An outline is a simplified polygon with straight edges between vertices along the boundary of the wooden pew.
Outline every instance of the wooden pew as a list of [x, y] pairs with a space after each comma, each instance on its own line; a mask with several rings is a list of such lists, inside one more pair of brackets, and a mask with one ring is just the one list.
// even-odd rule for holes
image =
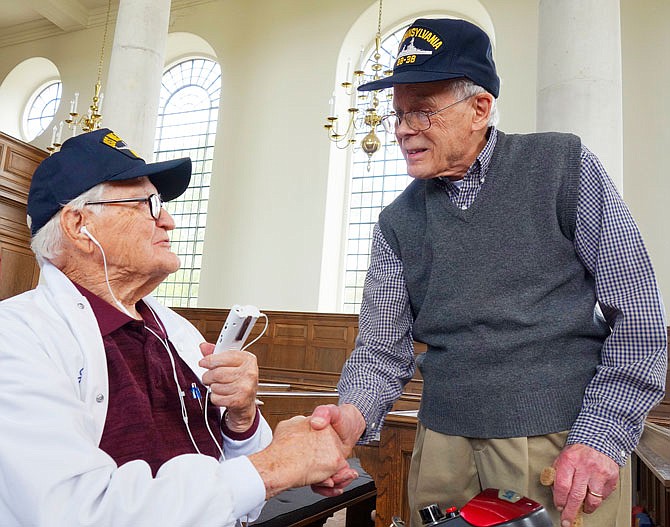
[[633, 493], [634, 501], [645, 509], [657, 525], [666, 527], [670, 526], [670, 429], [648, 422], [645, 427], [642, 437], [632, 459], [633, 479]]
[[[277, 311], [265, 311], [269, 320], [269, 326], [263, 337], [248, 349], [258, 357], [261, 381], [285, 383], [290, 384], [293, 390], [335, 390], [343, 365], [354, 348], [354, 343], [358, 329], [358, 316], [349, 314], [335, 314]], [[228, 309], [184, 308], [174, 308], [177, 312], [192, 322], [209, 342], [215, 342], [228, 313]], [[418, 372], [405, 388], [405, 393], [421, 397], [422, 383]], [[259, 319], [254, 328], [249, 339], [255, 338], [263, 329], [263, 320]], [[417, 354], [425, 350], [425, 345], [416, 343]]]
[[[664, 527], [670, 527], [670, 375], [666, 374], [666, 395], [659, 405], [652, 410], [647, 418], [644, 431], [639, 444], [632, 457], [633, 501], [643, 507], [657, 525]], [[668, 335], [670, 340], [670, 328], [668, 328]]]

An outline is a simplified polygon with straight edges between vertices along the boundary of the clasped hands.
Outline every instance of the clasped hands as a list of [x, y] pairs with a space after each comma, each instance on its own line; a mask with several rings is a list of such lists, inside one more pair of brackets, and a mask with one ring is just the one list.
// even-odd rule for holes
[[[334, 496], [342, 494], [344, 488], [358, 476], [355, 470], [351, 469], [346, 460], [365, 426], [362, 416], [358, 413], [362, 427], [356, 436], [355, 420], [348, 415], [349, 408], [328, 405], [318, 407], [310, 417], [297, 416], [279, 423], [274, 430], [272, 442], [263, 450], [249, 456], [249, 460], [254, 464], [266, 487], [266, 499], [271, 497], [289, 488], [311, 485], [315, 491], [326, 496]], [[230, 351], [213, 355], [214, 345], [203, 342], [200, 346], [203, 356], [198, 365], [208, 370], [202, 377], [203, 383], [209, 387], [211, 404], [226, 408], [226, 425], [234, 432], [246, 432], [253, 423], [256, 413], [256, 399], [259, 375], [256, 356], [245, 351]]]

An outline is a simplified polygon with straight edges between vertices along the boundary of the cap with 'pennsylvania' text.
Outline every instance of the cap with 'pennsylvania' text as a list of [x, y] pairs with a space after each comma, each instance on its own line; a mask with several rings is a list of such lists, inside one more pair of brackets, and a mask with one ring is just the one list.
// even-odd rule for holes
[[358, 86], [360, 91], [380, 90], [391, 87], [396, 84], [409, 84], [438, 81], [465, 77], [482, 87], [497, 98], [499, 93], [500, 82], [493, 59], [490, 39], [486, 33], [477, 26], [464, 20], [450, 19], [417, 19], [406, 31], [403, 35], [395, 62], [392, 75]]

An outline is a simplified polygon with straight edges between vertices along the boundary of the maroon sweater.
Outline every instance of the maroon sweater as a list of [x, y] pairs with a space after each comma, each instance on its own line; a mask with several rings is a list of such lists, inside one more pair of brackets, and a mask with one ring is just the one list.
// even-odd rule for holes
[[[154, 476], [162, 464], [179, 454], [196, 453], [183, 419], [172, 367], [165, 345], [169, 346], [175, 361], [175, 369], [180, 389], [186, 393], [184, 398], [190, 430], [201, 453], [219, 459], [220, 453], [204, 422], [204, 405], [206, 389], [195, 374], [181, 358], [167, 338], [161, 324], [157, 323], [149, 307], [141, 300], [136, 306], [143, 320], [134, 320], [81, 286], [75, 284], [91, 305], [100, 329], [107, 358], [109, 385], [108, 409], [100, 447], [114, 459], [119, 466], [131, 460], [144, 460], [149, 464]], [[221, 422], [219, 409], [210, 403], [207, 405], [210, 428], [221, 446]], [[249, 431], [243, 435], [231, 433], [224, 425], [224, 433], [233, 439], [243, 439], [255, 433], [259, 416]], [[156, 337], [147, 327], [154, 331], [162, 340]], [[197, 399], [197, 392], [194, 385], [202, 397]]]

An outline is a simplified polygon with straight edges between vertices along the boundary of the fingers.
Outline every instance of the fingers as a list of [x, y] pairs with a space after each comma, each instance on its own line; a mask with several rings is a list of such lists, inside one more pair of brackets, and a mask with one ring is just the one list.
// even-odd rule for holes
[[336, 431], [330, 425], [321, 430], [314, 430], [308, 417], [296, 416], [277, 425], [272, 442], [265, 450], [248, 456], [265, 482], [267, 496], [271, 496], [287, 488], [314, 484], [324, 495], [341, 495], [341, 489], [349, 483], [357, 474], [349, 466], [344, 455], [344, 448]]
[[[258, 386], [258, 367], [255, 355], [248, 352], [231, 350], [223, 353], [206, 355], [200, 360], [199, 365], [209, 370], [202, 377], [203, 383], [209, 386], [211, 391], [210, 400], [215, 406], [224, 406], [233, 411], [240, 409], [247, 409], [254, 405]], [[208, 346], [203, 344], [200, 349], [206, 354]]]
[[604, 494], [596, 492], [588, 488], [585, 498], [584, 503], [583, 509], [585, 513], [590, 514], [594, 512], [601, 504], [604, 499]]
[[359, 476], [356, 471], [347, 467], [347, 468], [339, 471], [320, 483], [311, 485], [312, 490], [317, 493], [326, 496], [336, 496], [342, 494], [344, 488], [345, 488]]
[[[581, 514], [582, 507], [584, 498], [586, 494], [586, 486], [579, 484], [581, 485], [573, 485], [568, 493], [568, 497], [561, 513], [561, 527], [567, 527], [574, 526], [577, 519]], [[556, 489], [556, 483], [554, 487]]]
[[541, 475], [541, 484], [552, 481], [553, 485], [554, 504], [561, 513], [561, 527], [570, 527], [579, 516], [581, 510], [588, 514], [593, 513], [614, 490], [618, 482], [619, 467], [611, 458], [585, 445], [576, 444], [565, 447], [554, 463], [552, 479], [549, 469], [545, 469]]
[[[552, 467], [545, 467], [542, 471], [540, 475], [540, 483], [545, 486], [550, 486], [554, 483], [556, 476], [556, 470]], [[581, 510], [578, 510], [573, 520], [568, 520], [570, 519], [563, 520], [561, 526], [566, 527], [572, 525], [572, 527], [581, 527], [583, 522], [581, 514]]]
[[311, 485], [311, 489], [316, 493], [326, 497], [333, 497], [341, 495], [344, 492], [343, 489], [337, 488], [333, 488], [316, 484]]
[[200, 344], [200, 349], [204, 356], [198, 363], [200, 367], [210, 370], [210, 371], [219, 367], [240, 367], [245, 365], [256, 364], [256, 356], [252, 353], [246, 351], [236, 350], [229, 350], [221, 353], [213, 354], [214, 345], [206, 342]]
[[329, 478], [333, 484], [334, 488], [343, 488], [350, 484], [354, 480], [358, 477], [358, 473], [353, 469], [349, 468], [348, 463], [344, 468], [340, 469]]

